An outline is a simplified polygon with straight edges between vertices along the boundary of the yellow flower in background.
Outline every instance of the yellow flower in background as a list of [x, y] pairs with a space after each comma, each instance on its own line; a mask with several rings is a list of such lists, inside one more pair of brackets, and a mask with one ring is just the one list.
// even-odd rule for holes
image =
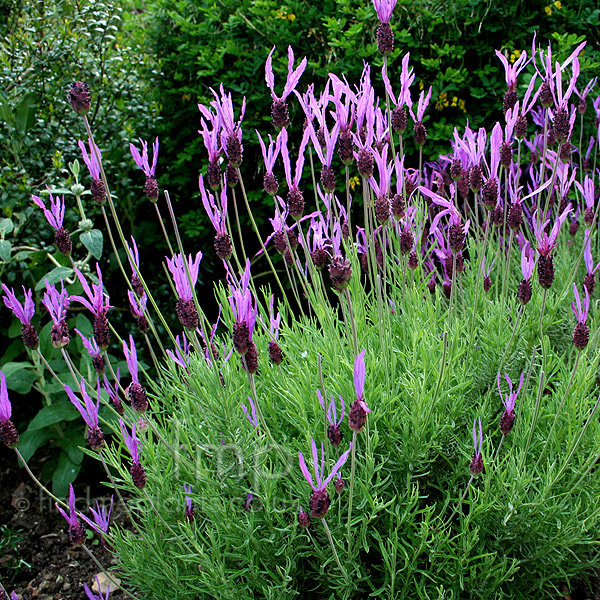
[[548, 16], [552, 15], [552, 10], [551, 6], [546, 6], [545, 5], [544, 10]]
[[458, 102], [458, 106], [463, 113], [466, 113], [466, 107], [465, 100], [461, 99]]
[[510, 55], [509, 59], [511, 64], [515, 62], [520, 56], [521, 55], [521, 51], [519, 49], [515, 49]]
[[296, 15], [293, 13], [291, 13], [287, 16], [288, 20], [289, 20], [293, 22], [296, 18]]
[[561, 4], [560, 0], [556, 0], [554, 3], [554, 5], [559, 11], [562, 7], [562, 2]]
[[356, 187], [360, 182], [359, 178], [358, 176], [354, 176], [349, 179], [349, 183], [351, 190], [354, 190]]
[[419, 90], [423, 90], [424, 89], [424, 85], [423, 81], [419, 81]]

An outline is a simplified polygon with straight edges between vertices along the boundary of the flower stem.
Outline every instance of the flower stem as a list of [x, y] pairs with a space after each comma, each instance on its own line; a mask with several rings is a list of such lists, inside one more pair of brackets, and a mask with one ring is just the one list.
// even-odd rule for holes
[[352, 506], [353, 502], [354, 484], [355, 477], [356, 455], [357, 433], [354, 429], [353, 433], [351, 457], [351, 467], [350, 482], [348, 506], [347, 527], [347, 533], [348, 555], [349, 559], [351, 559], [351, 548], [352, 544], [351, 527]]
[[341, 572], [344, 579], [347, 579], [347, 574], [341, 563], [336, 549], [334, 543], [330, 530], [326, 521], [324, 517], [321, 520], [327, 534], [331, 547], [333, 553], [337, 564]]

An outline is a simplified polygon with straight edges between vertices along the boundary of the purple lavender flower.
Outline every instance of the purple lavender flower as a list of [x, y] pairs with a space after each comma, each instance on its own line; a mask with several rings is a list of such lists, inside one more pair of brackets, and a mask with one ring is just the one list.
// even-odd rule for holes
[[121, 401], [120, 394], [120, 368], [117, 368], [115, 384], [111, 384], [105, 374], [103, 380], [103, 388], [108, 394], [111, 402], [114, 408], [119, 415], [124, 415], [124, 408]]
[[141, 442], [136, 436], [136, 426], [134, 423], [131, 428], [131, 434], [128, 433], [127, 427], [124, 421], [120, 418], [119, 424], [125, 444], [132, 458], [132, 464], [130, 468], [130, 472], [134, 486], [140, 489], [144, 488], [146, 481], [146, 476], [144, 467], [140, 462], [140, 456], [139, 451], [141, 446]]
[[322, 137], [324, 144], [324, 149], [319, 141], [317, 131], [316, 133], [313, 126], [310, 122], [307, 126], [308, 127], [315, 151], [322, 165], [322, 169], [320, 177], [321, 184], [326, 192], [333, 192], [335, 188], [335, 174], [332, 168], [332, 163], [336, 144], [340, 129], [339, 123], [336, 123], [330, 131], [325, 125], [319, 129], [319, 133]]
[[270, 360], [273, 364], [278, 365], [283, 361], [283, 353], [278, 343], [281, 319], [281, 315], [278, 311], [276, 317], [274, 310], [274, 302], [275, 298], [272, 294], [269, 303], [269, 335], [271, 339], [268, 344], [268, 351]]
[[22, 286], [24, 294], [24, 301], [22, 305], [17, 298], [13, 290], [2, 284], [2, 288], [5, 294], [3, 297], [4, 304], [11, 310], [17, 319], [21, 322], [22, 326], [21, 334], [24, 345], [31, 349], [37, 349], [39, 342], [39, 337], [35, 327], [30, 323], [35, 313], [35, 305], [32, 298], [32, 289], [27, 290]]
[[377, 43], [379, 52], [384, 56], [388, 55], [393, 51], [394, 43], [394, 37], [389, 22], [393, 11], [398, 0], [372, 0], [380, 23], [377, 30]]
[[476, 425], [477, 419], [474, 420], [473, 431], [473, 438], [475, 451], [469, 468], [473, 476], [481, 474], [484, 468], [482, 453], [481, 454], [483, 437], [481, 419], [479, 417], [479, 438], [477, 435]]
[[499, 51], [495, 49], [495, 53], [502, 63], [505, 71], [505, 79], [507, 86], [507, 90], [505, 93], [503, 103], [503, 109], [505, 113], [514, 107], [518, 98], [516, 91], [517, 78], [519, 74], [527, 65], [529, 63], [526, 52], [522, 52], [517, 60], [511, 65], [503, 54]]
[[366, 423], [367, 413], [372, 412], [367, 405], [363, 397], [366, 372], [364, 357], [366, 350], [364, 350], [355, 358], [354, 369], [354, 383], [356, 394], [356, 400], [351, 404], [349, 415], [349, 426], [353, 431], [360, 432]]
[[187, 372], [189, 372], [187, 360], [190, 352], [191, 346], [186, 336], [182, 334], [181, 339], [178, 334], [175, 338], [176, 345], [174, 351], [168, 350], [166, 352], [170, 359], [175, 363], [181, 367]]
[[82, 152], [82, 156], [84, 161], [87, 166], [92, 178], [92, 183], [90, 189], [92, 197], [97, 204], [101, 206], [105, 203], [106, 197], [106, 190], [103, 182], [101, 178], [101, 169], [99, 159], [101, 160], [101, 154], [100, 150], [91, 139], [88, 139], [89, 147], [89, 156], [84, 142], [80, 140], [78, 144]]
[[75, 269], [77, 275], [85, 293], [88, 299], [81, 296], [71, 296], [71, 300], [78, 302], [84, 305], [88, 310], [94, 314], [94, 320], [93, 325], [94, 337], [101, 351], [106, 350], [110, 342], [110, 331], [107, 317], [107, 313], [111, 306], [109, 303], [109, 296], [103, 292], [102, 274], [98, 263], [96, 268], [98, 279], [98, 284], [92, 284], [91, 289], [84, 275], [77, 269]]
[[281, 98], [276, 95], [274, 89], [274, 76], [272, 68], [272, 56], [276, 46], [274, 46], [267, 58], [265, 66], [265, 78], [267, 85], [270, 89], [273, 103], [271, 108], [274, 126], [279, 129], [287, 127], [290, 122], [286, 100], [289, 95], [296, 87], [307, 65], [307, 57], [303, 59], [295, 70], [293, 69], [294, 59], [294, 53], [290, 45], [288, 48], [288, 73], [285, 86]]
[[252, 336], [255, 326], [257, 309], [255, 300], [253, 304], [252, 292], [248, 289], [250, 278], [250, 261], [248, 260], [243, 274], [238, 282], [232, 272], [228, 270], [228, 278], [232, 294], [228, 299], [235, 321], [232, 334], [234, 348], [241, 355], [245, 355], [252, 343]]
[[587, 288], [584, 286], [585, 297], [582, 304], [578, 291], [577, 286], [574, 282], [573, 285], [573, 291], [576, 302], [572, 302], [572, 309], [576, 317], [577, 323], [573, 335], [573, 344], [580, 350], [584, 349], [587, 345], [589, 341], [589, 337], [590, 333], [589, 328], [586, 322], [589, 310], [589, 294]]
[[86, 534], [84, 526], [79, 521], [77, 512], [75, 506], [75, 496], [72, 484], [69, 484], [69, 515], [56, 503], [55, 504], [57, 509], [66, 520], [69, 525], [68, 532], [69, 537], [72, 544], [77, 545], [82, 544], [86, 538]]
[[5, 444], [8, 448], [14, 448], [17, 446], [19, 439], [19, 435], [14, 425], [10, 419], [12, 414], [12, 408], [8, 396], [8, 392], [5, 374], [0, 370], [0, 441]]
[[[202, 252], [198, 252], [193, 260], [191, 254], [185, 259], [187, 263], [187, 270], [184, 262], [184, 258], [181, 254], [177, 254], [171, 259], [167, 259], [167, 265], [172, 276], [178, 297], [176, 305], [176, 313], [181, 323], [186, 329], [195, 330], [198, 325], [198, 313], [193, 299], [193, 295], [191, 284], [195, 287], [198, 279], [199, 269], [199, 265], [202, 258]], [[189, 270], [189, 280], [187, 273]]]
[[141, 155], [133, 143], [130, 143], [130, 152], [137, 166], [143, 171], [146, 176], [146, 182], [144, 188], [147, 197], [153, 203], [157, 202], [159, 191], [158, 184], [155, 178], [155, 173], [157, 162], [159, 147], [159, 141], [157, 136], [153, 144], [153, 158], [151, 167], [149, 162], [148, 143], [140, 138], [139, 140], [142, 146], [142, 153]]
[[129, 335], [129, 346], [123, 340], [123, 349], [132, 381], [126, 390], [126, 394], [136, 412], [144, 413], [148, 407], [148, 401], [146, 392], [139, 382], [138, 373], [138, 365], [136, 347], [132, 335]]
[[343, 453], [335, 464], [329, 475], [323, 480], [325, 461], [323, 445], [321, 443], [321, 463], [319, 467], [319, 459], [315, 441], [311, 439], [312, 445], [313, 464], [315, 476], [316, 486], [308, 469], [303, 455], [299, 451], [299, 463], [301, 471], [306, 480], [310, 485], [313, 491], [310, 498], [309, 504], [312, 517], [323, 518], [327, 514], [331, 501], [326, 489], [327, 485], [336, 475], [339, 470], [345, 463], [352, 447], [352, 443], [350, 443], [348, 450]]
[[85, 348], [88, 352], [92, 360], [93, 367], [100, 376], [105, 372], [106, 364], [104, 358], [102, 355], [101, 351], [93, 337], [89, 339], [82, 334], [78, 329], [73, 330], [79, 335]]
[[428, 106], [431, 97], [432, 87], [430, 87], [426, 96], [425, 94], [425, 90], [422, 90], [419, 97], [416, 114], [413, 112], [412, 107], [409, 107], [409, 111], [414, 122], [414, 129], [415, 141], [421, 147], [427, 139], [427, 130], [422, 121], [425, 111]]
[[508, 395], [503, 396], [500, 386], [500, 373], [498, 373], [497, 380], [497, 384], [500, 397], [505, 409], [501, 417], [499, 426], [503, 435], [507, 435], [512, 429], [514, 424], [515, 418], [514, 410], [516, 399], [522, 388], [524, 374], [522, 373], [520, 377], [519, 385], [515, 393], [513, 390], [513, 384], [507, 373], [505, 374], [505, 378], [508, 383], [510, 390]]
[[46, 218], [51, 227], [55, 228], [55, 242], [58, 250], [65, 255], [70, 255], [72, 248], [72, 244], [68, 230], [63, 225], [65, 210], [64, 196], [60, 200], [58, 196], [55, 197], [49, 192], [50, 204], [50, 210], [47, 209], [45, 203], [40, 197], [33, 195], [32, 199], [37, 206], [43, 209]]
[[84, 590], [89, 600], [108, 600], [110, 592], [110, 585], [107, 585], [106, 590], [106, 594], [105, 596], [102, 594], [101, 587], [98, 577], [96, 575], [96, 580], [98, 588], [100, 595], [98, 596], [93, 593], [88, 586], [84, 582]]
[[292, 178], [292, 174], [289, 154], [287, 145], [288, 139], [287, 130], [282, 130], [281, 137], [282, 143], [281, 148], [281, 152], [288, 189], [286, 201], [288, 211], [291, 217], [298, 221], [304, 213], [304, 198], [299, 186], [302, 174], [304, 163], [304, 153], [310, 137], [310, 130], [307, 128], [304, 132], [302, 140], [298, 151], [298, 155], [295, 172]]
[[595, 273], [600, 267], [600, 261], [595, 267], [591, 252], [591, 245], [590, 232], [587, 228], [584, 233], [584, 260], [587, 272], [583, 284], [590, 295], [592, 294], [595, 288]]
[[256, 430], [258, 427], [258, 422], [255, 404], [251, 396], [247, 396], [250, 404], [251, 410], [250, 415], [247, 408], [244, 404], [240, 404], [245, 416], [250, 422]]
[[223, 147], [226, 155], [232, 167], [236, 169], [240, 166], [243, 156], [243, 147], [241, 142], [242, 136], [241, 124], [245, 113], [246, 103], [245, 96], [243, 100], [239, 119], [236, 123], [231, 93], [225, 95], [223, 84], [220, 87], [220, 97], [215, 91], [210, 89], [216, 99], [210, 103], [218, 115], [222, 127], [221, 134]]
[[126, 240], [125, 244], [127, 251], [127, 256], [131, 269], [131, 285], [136, 294], [141, 297], [145, 292], [142, 282], [138, 274], [140, 268], [138, 247], [133, 236], [131, 236], [132, 247], [130, 247]]
[[255, 130], [260, 144], [265, 166], [265, 174], [263, 180], [263, 185], [265, 192], [271, 195], [275, 195], [278, 190], [278, 183], [277, 179], [273, 173], [273, 169], [276, 161], [281, 149], [281, 132], [277, 137], [275, 143], [269, 134], [269, 144], [268, 149], [266, 146], [257, 130]]
[[486, 270], [485, 263], [485, 255], [482, 260], [481, 267], [482, 273], [484, 277], [483, 284], [484, 291], [487, 293], [490, 291], [492, 284], [491, 277], [490, 279], [490, 274], [496, 259], [493, 260], [490, 266]]
[[584, 221], [586, 225], [591, 226], [595, 217], [595, 188], [593, 179], [586, 175], [583, 186], [577, 181], [574, 182], [576, 187], [584, 200], [586, 208], [584, 215]]
[[227, 206], [227, 189], [224, 185], [220, 197], [220, 207], [216, 204], [214, 196], [209, 192], [206, 191], [202, 175], [199, 176], [199, 188], [201, 193], [203, 205], [212, 224], [216, 231], [216, 235], [214, 241], [214, 248], [218, 257], [223, 260], [229, 260], [233, 251], [231, 239], [226, 228]]
[[62, 281], [60, 293], [54, 285], [50, 284], [45, 278], [46, 290], [42, 302], [48, 311], [52, 319], [53, 323], [51, 330], [51, 343], [56, 348], [61, 348], [67, 346], [70, 340], [69, 331], [66, 321], [67, 311], [70, 301], [68, 292], [64, 288]]
[[[343, 421], [345, 414], [345, 404], [341, 394], [339, 397], [341, 404], [342, 410], [340, 418], [338, 418], [336, 403], [333, 395], [331, 395], [329, 405], [327, 409], [327, 418], [329, 425], [327, 431], [327, 436], [331, 444], [335, 447], [339, 446], [343, 438], [343, 434], [340, 427]], [[320, 404], [325, 411], [325, 404], [320, 391], [318, 388], [317, 392]]]
[[530, 301], [532, 294], [532, 290], [530, 281], [535, 267], [535, 254], [528, 241], [524, 243], [521, 253], [521, 268], [523, 276], [523, 279], [520, 283], [517, 293], [517, 298], [521, 304], [525, 305]]
[[189, 495], [193, 492], [190, 484], [184, 484], [184, 491], [186, 495], [186, 502], [185, 517], [188, 522], [192, 522], [195, 517], [195, 513], [191, 496]]
[[146, 317], [147, 303], [148, 298], [145, 292], [139, 297], [132, 291], [128, 289], [127, 294], [130, 306], [130, 311], [132, 315], [136, 320], [136, 323], [140, 332], [145, 333], [148, 331], [149, 327], [148, 321]]
[[93, 520], [82, 514], [80, 516], [87, 524], [99, 534], [100, 542], [103, 548], [106, 548], [106, 543], [104, 536], [108, 531], [110, 523], [110, 518], [114, 503], [114, 498], [111, 496], [110, 506], [107, 512], [105, 503], [96, 502], [96, 509], [89, 507], [91, 514], [92, 512]]
[[[198, 104], [198, 108], [207, 120], [201, 119], [201, 130], [199, 130], [208, 153], [209, 163], [207, 170], [207, 180], [209, 187], [213, 190], [217, 190], [221, 183], [221, 177], [220, 156], [222, 149], [220, 138], [221, 128], [221, 123], [217, 114], [212, 112], [205, 106]], [[207, 121], [211, 124], [212, 128], [209, 128]]]
[[84, 404], [74, 394], [70, 387], [66, 384], [64, 387], [70, 400], [80, 413], [88, 427], [87, 439], [92, 450], [101, 450], [105, 444], [104, 434], [99, 427], [99, 422], [98, 415], [100, 400], [100, 382], [98, 378], [97, 383], [97, 399], [95, 405], [87, 392], [85, 380], [82, 377], [80, 385], [81, 394], [84, 400]]

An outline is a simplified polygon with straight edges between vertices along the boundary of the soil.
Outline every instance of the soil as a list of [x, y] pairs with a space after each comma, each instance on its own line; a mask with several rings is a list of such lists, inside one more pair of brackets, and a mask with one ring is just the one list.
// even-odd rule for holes
[[[66, 521], [56, 509], [52, 500], [37, 488], [24, 469], [17, 467], [15, 453], [1, 446], [0, 458], [0, 582], [8, 595], [15, 591], [20, 600], [88, 600], [84, 587], [84, 582], [96, 593], [98, 589], [94, 578], [98, 575], [102, 585], [106, 585], [103, 573], [81, 546], [73, 546], [68, 538]], [[91, 505], [95, 507], [97, 501], [110, 503], [110, 494], [108, 489], [99, 484], [75, 485], [76, 507], [91, 517], [86, 508]], [[88, 534], [86, 545], [105, 568], [113, 566], [115, 561], [100, 545], [96, 534]], [[34, 458], [29, 466], [36, 477], [40, 477], [44, 461]], [[123, 600], [128, 597], [120, 589], [110, 593], [110, 600]], [[125, 517], [115, 509], [111, 520], [122, 523]]]
[[[15, 591], [20, 600], [89, 600], [82, 585], [86, 584], [97, 593], [95, 579], [98, 575], [103, 586], [107, 584], [102, 572], [81, 546], [72, 545], [67, 534], [66, 521], [45, 494], [35, 486], [24, 469], [17, 467], [15, 454], [0, 445], [0, 598], [2, 598], [2, 585], [8, 595]], [[93, 462], [85, 472], [89, 483], [79, 483], [84, 478], [81, 473], [75, 487], [77, 508], [89, 514], [85, 509], [97, 502], [110, 502], [110, 490], [96, 482], [100, 480], [100, 473], [93, 471]], [[575, 583], [569, 592], [566, 586], [561, 586], [563, 594], [554, 600], [600, 600], [600, 574], [590, 574], [587, 582]], [[115, 561], [100, 545], [95, 534], [87, 539], [86, 544], [104, 567], [114, 566]], [[34, 458], [29, 465], [34, 474], [39, 478], [44, 464], [44, 459]], [[110, 521], [126, 526], [126, 515], [115, 507]], [[119, 590], [110, 593], [110, 600], [125, 600], [128, 596]], [[119, 577], [115, 571], [111, 571], [112, 577]]]

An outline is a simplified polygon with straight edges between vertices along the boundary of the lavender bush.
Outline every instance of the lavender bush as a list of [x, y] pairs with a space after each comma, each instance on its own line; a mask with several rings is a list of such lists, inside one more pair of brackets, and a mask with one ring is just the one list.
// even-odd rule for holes
[[[110, 326], [111, 303], [98, 265], [96, 278], [80, 269], [77, 246], [67, 248], [68, 231], [61, 232], [62, 204], [54, 198], [47, 218], [57, 226], [56, 247], [67, 256], [85, 295], [75, 296], [47, 285], [53, 337], [70, 369], [70, 380], [59, 382], [87, 424], [88, 453], [101, 461], [131, 524], [127, 527], [109, 527], [110, 517], [97, 507], [92, 518], [75, 510], [72, 487], [66, 520], [73, 544], [85, 543], [85, 521], [101, 535], [103, 549], [119, 559], [118, 575], [131, 598], [251, 598], [334, 597], [503, 598], [548, 597], [599, 566], [596, 462], [600, 459], [597, 308], [594, 296], [598, 256], [596, 157], [599, 140], [600, 99], [590, 101], [596, 81], [587, 81], [580, 65], [584, 44], [560, 58], [535, 42], [512, 63], [499, 53], [507, 84], [503, 119], [491, 131], [455, 130], [448, 154], [427, 162], [427, 111], [432, 89], [416, 90], [410, 56], [378, 73], [366, 65], [360, 82], [348, 82], [333, 73], [318, 92], [302, 78], [305, 62], [289, 51], [288, 76], [273, 73], [272, 54], [265, 58], [275, 131], [259, 137], [265, 162], [264, 191], [274, 197], [273, 231], [262, 231], [253, 219], [242, 174], [244, 101], [220, 88], [209, 105], [200, 107], [201, 134], [208, 152], [207, 175], [199, 180], [201, 195], [216, 236], [200, 251], [183, 247], [170, 197], [157, 176], [158, 141], [132, 146], [132, 156], [146, 177], [144, 188], [172, 252], [164, 261], [175, 293], [172, 307], [158, 307], [144, 260], [150, 244], [125, 238], [86, 115], [90, 101], [87, 85], [74, 83], [69, 100], [83, 120], [94, 200], [101, 206], [106, 229], [127, 285], [138, 333], [119, 336]], [[79, 302], [91, 313], [93, 324], [85, 367], [68, 352], [67, 302]], [[213, 288], [219, 315], [208, 315], [196, 289], [204, 252], [213, 252], [223, 261], [226, 277]], [[31, 323], [29, 295], [5, 288], [4, 302], [23, 322], [23, 342], [42, 361]], [[377, 2], [379, 49], [386, 58], [394, 44], [390, 18], [395, 2]], [[3, 377], [0, 416], [2, 442], [20, 451]], [[116, 337], [127, 367], [119, 370], [106, 352]], [[299, 101], [305, 122], [290, 122], [288, 103]], [[256, 234], [262, 251], [248, 257], [244, 240]], [[274, 288], [259, 285], [259, 270], [270, 269]], [[137, 361], [144, 345], [157, 376]], [[240, 213], [248, 214], [254, 231], [240, 228]], [[585, 139], [592, 118], [595, 136]]]

